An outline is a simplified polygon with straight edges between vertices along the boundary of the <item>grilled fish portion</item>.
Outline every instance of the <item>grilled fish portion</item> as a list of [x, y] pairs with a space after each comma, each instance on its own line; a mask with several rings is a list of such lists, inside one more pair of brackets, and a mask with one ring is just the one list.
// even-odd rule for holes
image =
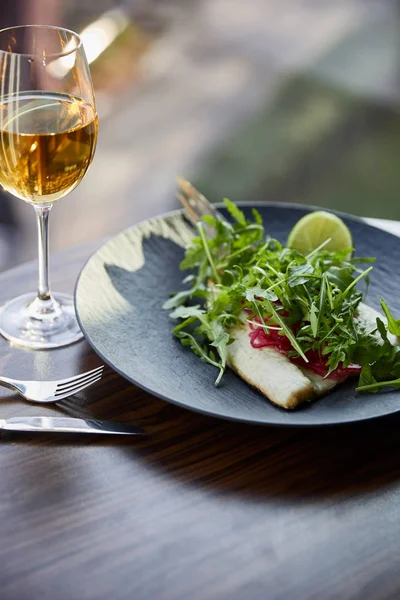
[[294, 364], [285, 356], [271, 347], [253, 348], [250, 343], [248, 325], [239, 325], [231, 330], [230, 335], [236, 340], [228, 348], [228, 363], [231, 368], [250, 385], [258, 389], [274, 403], [283, 408], [294, 408], [304, 401], [311, 399], [315, 396], [311, 380]]
[[[271, 347], [255, 348], [251, 346], [249, 337], [250, 327], [247, 322], [236, 326], [230, 330], [230, 335], [234, 338], [234, 342], [228, 346], [228, 363], [231, 368], [250, 385], [256, 388], [275, 404], [286, 409], [291, 409], [295, 408], [305, 401], [309, 401], [326, 394], [335, 387], [346, 379], [325, 379], [307, 367], [300, 367], [291, 362], [288, 358]], [[378, 316], [385, 322], [384, 317], [374, 309], [364, 304], [360, 304], [359, 311], [358, 323], [371, 331], [376, 328], [376, 317]], [[392, 343], [396, 343], [396, 336], [390, 336]]]

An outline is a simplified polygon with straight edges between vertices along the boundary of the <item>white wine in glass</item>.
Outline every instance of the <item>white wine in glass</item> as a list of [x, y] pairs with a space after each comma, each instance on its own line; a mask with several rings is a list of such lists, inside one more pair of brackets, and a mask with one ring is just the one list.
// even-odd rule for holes
[[38, 292], [21, 296], [6, 303], [0, 311], [0, 334], [15, 343], [32, 348], [53, 348], [69, 344], [83, 337], [75, 316], [72, 296], [61, 293], [51, 293], [48, 272], [48, 218], [52, 205], [75, 188], [84, 176], [92, 160], [96, 146], [98, 125], [92, 82], [84, 51], [78, 35], [62, 28], [32, 25], [0, 30], [0, 184], [14, 196], [32, 204], [36, 212], [39, 236], [39, 275]]

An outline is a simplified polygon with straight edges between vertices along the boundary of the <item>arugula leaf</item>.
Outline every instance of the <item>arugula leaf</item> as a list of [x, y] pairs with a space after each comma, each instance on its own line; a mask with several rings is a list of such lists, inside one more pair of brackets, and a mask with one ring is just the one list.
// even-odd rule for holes
[[170, 299], [165, 302], [162, 307], [163, 309], [168, 310], [172, 309], [182, 304], [189, 298], [193, 295], [194, 291], [193, 289], [188, 289], [190, 290], [185, 290], [177, 293], [173, 295]]
[[259, 286], [255, 286], [253, 287], [247, 287], [245, 291], [245, 297], [247, 301], [252, 302], [257, 298], [267, 299], [275, 302], [278, 298], [276, 294], [272, 290], [264, 289]]
[[314, 273], [314, 268], [312, 264], [308, 262], [304, 262], [303, 264], [297, 264], [300, 262], [295, 260], [287, 267], [287, 281], [289, 286], [293, 287], [297, 285], [301, 285], [307, 283], [310, 275]]
[[342, 296], [346, 296], [354, 286], [374, 268], [371, 266], [360, 274], [357, 278], [353, 279], [353, 280], [347, 287], [344, 291]]
[[358, 385], [355, 391], [365, 391], [367, 388], [371, 391], [379, 391], [376, 389], [374, 389], [377, 382], [375, 378], [373, 377], [371, 367], [369, 364], [365, 364], [362, 369], [360, 375]]
[[254, 208], [252, 209], [252, 213], [255, 223], [261, 226], [263, 226], [263, 220], [258, 210]]
[[314, 303], [312, 303], [310, 310], [310, 319], [312, 331], [314, 338], [316, 338], [318, 333], [318, 313], [319, 313], [318, 309]]
[[219, 374], [215, 382], [216, 387], [218, 385], [224, 372], [224, 368], [222, 364], [223, 363], [219, 363], [215, 360], [210, 352], [207, 352], [207, 349], [201, 346], [195, 336], [186, 331], [179, 331], [176, 335], [181, 341], [183, 345], [191, 347], [195, 354], [201, 358], [205, 362], [206, 362], [219, 369]]
[[247, 223], [246, 220], [244, 213], [232, 202], [229, 199], [225, 198], [224, 203], [230, 214], [233, 218], [238, 223], [244, 227], [245, 227]]
[[388, 381], [373, 382], [369, 384], [358, 386], [355, 391], [366, 391], [374, 393], [378, 391], [384, 387], [389, 387], [400, 388], [400, 378]]
[[325, 273], [330, 283], [332, 284], [341, 291], [344, 292], [347, 287], [351, 284], [353, 280], [352, 273], [352, 269], [347, 266], [333, 266]]
[[208, 240], [207, 240], [203, 224], [200, 221], [197, 225], [200, 235], [200, 236], [204, 249], [206, 255], [211, 268], [211, 271], [213, 276], [214, 282], [219, 283], [220, 279], [216, 269], [212, 255], [210, 249]]
[[400, 320], [394, 318], [390, 311], [388, 306], [385, 301], [381, 297], [380, 301], [382, 309], [384, 312], [388, 322], [388, 326], [389, 332], [393, 334], [393, 335], [400, 336]]
[[388, 339], [388, 333], [385, 325], [383, 321], [378, 317], [376, 319], [377, 328], [380, 335], [384, 343], [390, 343]]
[[276, 321], [281, 327], [284, 332], [294, 348], [296, 349], [298, 353], [303, 359], [307, 364], [308, 360], [299, 344], [296, 339], [295, 336], [284, 320], [280, 317], [278, 313], [274, 308], [270, 301], [266, 300], [264, 302], [268, 303], [270, 312], [274, 317]]
[[199, 305], [195, 306], [180, 306], [175, 309], [169, 316], [173, 319], [181, 318], [186, 319], [193, 316], [199, 318], [203, 317], [206, 313], [205, 309], [201, 309]]

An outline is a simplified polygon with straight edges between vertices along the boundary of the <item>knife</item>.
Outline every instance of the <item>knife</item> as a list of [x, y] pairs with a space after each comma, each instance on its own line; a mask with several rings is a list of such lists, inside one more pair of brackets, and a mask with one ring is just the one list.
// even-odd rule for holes
[[25, 417], [15, 417], [8, 419], [0, 419], [0, 430], [24, 432], [56, 432], [75, 433], [98, 434], [135, 435], [145, 434], [144, 430], [136, 426], [123, 424], [114, 422], [91, 419], [84, 419], [64, 417], [36, 416], [27, 416]]

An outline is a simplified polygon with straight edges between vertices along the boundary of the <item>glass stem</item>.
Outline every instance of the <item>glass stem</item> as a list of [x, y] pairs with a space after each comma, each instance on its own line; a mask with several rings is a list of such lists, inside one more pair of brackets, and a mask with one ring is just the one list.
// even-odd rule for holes
[[61, 309], [57, 301], [51, 296], [49, 280], [49, 238], [48, 229], [49, 215], [52, 205], [35, 205], [34, 207], [37, 219], [38, 233], [38, 262], [39, 266], [38, 273], [38, 291], [36, 299], [29, 306], [29, 314], [31, 318], [35, 320], [53, 322], [61, 315]]
[[42, 206], [39, 205], [34, 207], [36, 213], [38, 230], [38, 261], [39, 265], [38, 280], [38, 298], [41, 300], [46, 302], [50, 300], [49, 269], [49, 236], [48, 232], [49, 216], [52, 205]]

